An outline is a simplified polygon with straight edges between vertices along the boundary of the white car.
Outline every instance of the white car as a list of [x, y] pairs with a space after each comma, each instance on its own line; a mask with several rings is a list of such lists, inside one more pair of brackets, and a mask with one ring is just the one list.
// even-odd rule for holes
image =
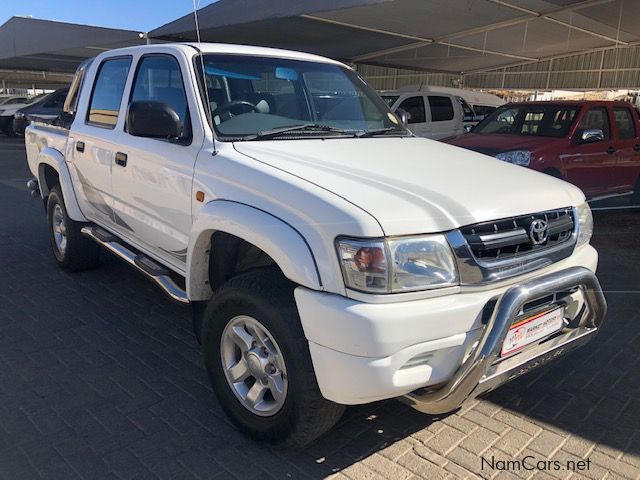
[[61, 126], [33, 124], [26, 129], [27, 159], [34, 178], [28, 185], [46, 206], [52, 252], [61, 268], [76, 271], [97, 267], [102, 246], [154, 281], [176, 301], [192, 304], [195, 335], [201, 341], [214, 392], [233, 423], [254, 438], [292, 445], [304, 445], [331, 428], [347, 406], [396, 397], [427, 413], [455, 411], [463, 402], [565, 354], [594, 337], [607, 307], [595, 274], [598, 255], [589, 243], [593, 221], [582, 191], [566, 182], [488, 157], [410, 134], [375, 92], [348, 66], [326, 58], [283, 50], [223, 44], [158, 44], [107, 51], [80, 67], [70, 89]]
[[402, 117], [408, 128], [414, 135], [437, 140], [452, 138], [464, 133], [464, 120], [466, 114], [460, 101], [457, 97], [449, 93], [418, 91], [382, 91], [381, 95], [392, 111]]

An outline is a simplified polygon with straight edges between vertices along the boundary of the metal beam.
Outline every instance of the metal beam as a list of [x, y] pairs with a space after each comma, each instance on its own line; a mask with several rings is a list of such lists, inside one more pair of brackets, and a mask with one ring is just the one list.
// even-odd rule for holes
[[465, 74], [484, 73], [490, 73], [501, 70], [520, 66], [552, 60], [565, 58], [603, 51], [614, 50], [619, 48], [622, 49], [640, 46], [640, 40], [638, 41], [630, 42], [626, 45], [622, 47], [618, 46], [610, 46], [594, 48], [568, 53], [558, 54], [549, 56], [541, 57], [533, 61], [518, 62], [494, 67], [481, 68], [464, 72]]
[[[351, 60], [358, 62], [407, 50], [418, 48], [432, 44], [444, 43], [444, 42], [458, 38], [508, 27], [528, 22], [537, 18], [541, 18], [573, 29], [584, 33], [593, 35], [614, 43], [626, 44], [625, 42], [581, 28], [553, 18], [550, 16], [606, 3], [610, 3], [615, 0], [585, 0], [580, 3], [558, 8], [549, 9], [542, 12], [538, 12], [504, 2], [503, 0], [486, 0], [492, 3], [520, 11], [526, 14], [523, 16], [498, 22], [450, 34], [437, 38], [421, 39], [414, 43], [372, 52], [355, 57]], [[314, 19], [321, 19], [321, 17], [314, 17]]]
[[[385, 30], [367, 27], [355, 24], [348, 23], [305, 14], [301, 17], [325, 23], [342, 26], [348, 28], [356, 29], [405, 39], [416, 40], [422, 45], [427, 45], [435, 43], [443, 45], [476, 52], [480, 52], [510, 58], [525, 60], [536, 60], [533, 58], [520, 55], [516, 55], [503, 52], [493, 51], [460, 45], [448, 42], [436, 42], [432, 39], [410, 35], [401, 34], [396, 32]], [[352, 58], [351, 61], [356, 62], [369, 54]], [[406, 46], [394, 47], [400, 51], [406, 49]]]

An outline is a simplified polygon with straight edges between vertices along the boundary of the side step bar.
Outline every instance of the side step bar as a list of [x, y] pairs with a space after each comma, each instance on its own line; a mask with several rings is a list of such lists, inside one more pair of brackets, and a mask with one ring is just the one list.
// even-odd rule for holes
[[97, 226], [86, 226], [81, 229], [82, 234], [92, 239], [105, 248], [135, 268], [153, 281], [168, 295], [173, 299], [182, 303], [189, 303], [186, 292], [171, 278], [169, 270], [164, 267], [145, 255], [133, 251], [122, 243], [117, 237]]

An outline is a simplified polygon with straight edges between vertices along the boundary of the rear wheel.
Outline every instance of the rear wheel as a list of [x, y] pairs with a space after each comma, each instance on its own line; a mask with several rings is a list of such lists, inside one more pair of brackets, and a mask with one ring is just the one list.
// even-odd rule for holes
[[332, 427], [343, 413], [345, 407], [324, 399], [319, 391], [306, 340], [303, 333], [293, 295], [293, 286], [277, 269], [265, 269], [242, 274], [231, 279], [219, 289], [211, 300], [204, 315], [203, 342], [205, 362], [214, 390], [223, 409], [238, 428], [253, 438], [290, 447], [301, 447], [313, 441]]
[[81, 234], [82, 223], [74, 221], [68, 216], [61, 191], [58, 185], [51, 189], [47, 199], [47, 215], [51, 247], [58, 265], [66, 271], [73, 272], [95, 268], [98, 264], [100, 247], [90, 239]]

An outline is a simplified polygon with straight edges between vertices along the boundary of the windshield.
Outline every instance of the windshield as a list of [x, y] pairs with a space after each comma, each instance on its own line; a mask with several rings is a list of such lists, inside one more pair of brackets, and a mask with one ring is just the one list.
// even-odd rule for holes
[[530, 104], [503, 106], [497, 109], [480, 123], [472, 132], [478, 134], [505, 134], [550, 137], [560, 138], [567, 135], [580, 107], [573, 105], [550, 105], [542, 104], [538, 105]]
[[[379, 134], [407, 133], [398, 120], [373, 90], [355, 73], [349, 69], [333, 64], [265, 57], [238, 55], [204, 55], [204, 72], [207, 90], [203, 95], [211, 104], [212, 122], [217, 134], [223, 139], [244, 140], [282, 138], [286, 136], [343, 136], [349, 133], [375, 132]], [[202, 66], [198, 60], [195, 64], [201, 76]], [[297, 127], [292, 130], [285, 127]]]

